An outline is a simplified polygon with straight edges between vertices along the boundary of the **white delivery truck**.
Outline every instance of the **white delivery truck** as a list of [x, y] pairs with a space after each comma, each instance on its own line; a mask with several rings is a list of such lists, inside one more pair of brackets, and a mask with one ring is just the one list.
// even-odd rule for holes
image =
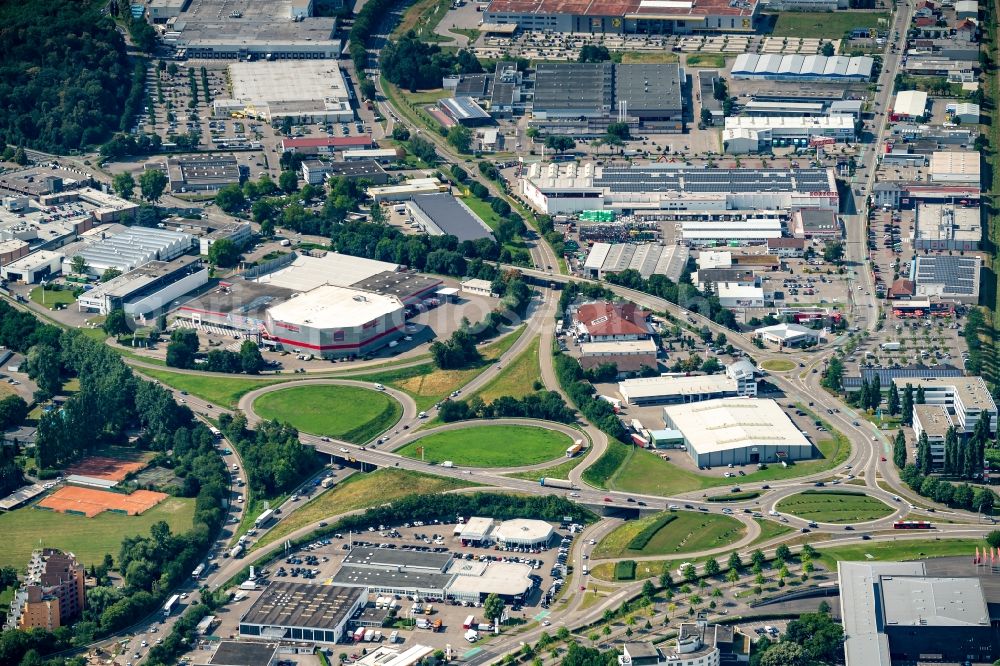
[[464, 637], [468, 642], [473, 643], [477, 641], [479, 636], [477, 631], [474, 629], [470, 629], [465, 633]]

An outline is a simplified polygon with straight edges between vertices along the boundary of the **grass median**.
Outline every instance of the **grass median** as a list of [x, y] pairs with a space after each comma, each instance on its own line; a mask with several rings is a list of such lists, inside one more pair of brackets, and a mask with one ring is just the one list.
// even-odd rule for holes
[[260, 396], [253, 403], [254, 410], [260, 417], [289, 423], [302, 432], [327, 436], [359, 444], [367, 442], [392, 426], [402, 416], [402, 406], [392, 397], [376, 390], [350, 386], [313, 384], [276, 390]]
[[460, 480], [434, 476], [406, 470], [387, 468], [368, 474], [356, 473], [299, 507], [262, 536], [252, 548], [256, 549], [278, 540], [284, 539], [296, 531], [322, 520], [363, 508], [375, 506], [413, 494], [436, 494], [474, 485]]
[[463, 427], [430, 434], [408, 444], [395, 452], [408, 457], [438, 463], [451, 460], [457, 466], [480, 467], [515, 467], [538, 464], [559, 458], [572, 443], [572, 439], [561, 432], [540, 427], [526, 426], [475, 425], [476, 422], [463, 422]]
[[883, 518], [893, 513], [894, 509], [883, 502], [867, 495], [860, 491], [836, 491], [808, 490], [780, 500], [776, 506], [777, 511], [790, 514], [806, 520], [818, 522], [838, 524], [866, 522]]
[[[739, 521], [724, 515], [685, 511], [677, 511], [648, 517], [628, 522], [614, 530], [598, 543], [591, 556], [595, 558], [607, 558], [682, 555], [726, 546], [739, 540], [745, 533], [745, 526]], [[646, 543], [637, 549], [639, 537]]]

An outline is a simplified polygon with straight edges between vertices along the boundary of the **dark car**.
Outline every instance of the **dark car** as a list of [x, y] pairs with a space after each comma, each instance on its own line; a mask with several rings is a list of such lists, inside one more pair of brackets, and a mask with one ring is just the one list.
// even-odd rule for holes
[[804, 527], [799, 531], [802, 533], [809, 533], [812, 531], [808, 528]]

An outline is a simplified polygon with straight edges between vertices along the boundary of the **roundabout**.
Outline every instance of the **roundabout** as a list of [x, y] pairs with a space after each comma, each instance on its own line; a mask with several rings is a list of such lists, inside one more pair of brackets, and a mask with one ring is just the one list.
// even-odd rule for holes
[[302, 432], [329, 437], [347, 442], [359, 444], [369, 441], [394, 425], [403, 416], [403, 407], [399, 401], [389, 394], [369, 388], [359, 384], [351, 385], [344, 383], [318, 383], [288, 387], [278, 386], [263, 392], [252, 400], [251, 406], [255, 416], [265, 420], [273, 419], [288, 423]]
[[480, 468], [515, 468], [551, 462], [565, 456], [566, 449], [573, 444], [573, 439], [564, 430], [570, 430], [555, 423], [551, 428], [538, 425], [501, 425], [490, 422], [465, 421], [457, 423], [463, 427], [441, 427], [422, 435], [395, 451], [399, 455], [431, 463], [451, 462], [456, 466]]
[[849, 524], [869, 522], [885, 518], [893, 514], [895, 509], [884, 502], [861, 491], [835, 490], [806, 490], [800, 493], [788, 496], [778, 502], [775, 506], [776, 510], [811, 522], [834, 524]]

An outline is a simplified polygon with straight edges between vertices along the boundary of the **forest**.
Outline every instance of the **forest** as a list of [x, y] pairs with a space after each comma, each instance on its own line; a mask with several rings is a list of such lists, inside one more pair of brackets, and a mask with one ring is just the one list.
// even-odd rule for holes
[[0, 41], [0, 125], [0, 150], [3, 143], [51, 152], [64, 153], [101, 143], [115, 132], [129, 129], [141, 96], [132, 94], [138, 80], [140, 92], [144, 65], [128, 61], [123, 40], [111, 18], [100, 14], [100, 3], [72, 2], [65, 0], [34, 0], [30, 2], [0, 2], [0, 21], [3, 37]]

